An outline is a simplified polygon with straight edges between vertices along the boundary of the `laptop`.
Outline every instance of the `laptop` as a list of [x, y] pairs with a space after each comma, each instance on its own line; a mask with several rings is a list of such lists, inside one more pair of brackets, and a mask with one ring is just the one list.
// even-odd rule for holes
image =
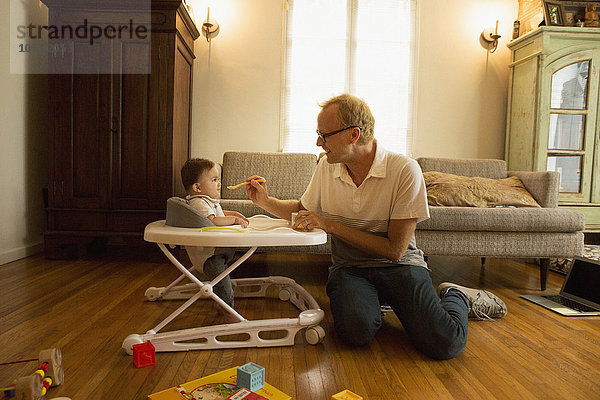
[[564, 281], [563, 285], [559, 294], [537, 295], [521, 295], [521, 297], [532, 302], [565, 316], [600, 316], [600, 262], [580, 257], [575, 257], [571, 268]]

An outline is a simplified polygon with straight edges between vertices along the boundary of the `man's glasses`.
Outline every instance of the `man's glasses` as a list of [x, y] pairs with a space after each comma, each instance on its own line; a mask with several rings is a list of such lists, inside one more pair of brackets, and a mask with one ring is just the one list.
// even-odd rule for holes
[[360, 128], [357, 126], [350, 126], [334, 131], [325, 133], [321, 132], [317, 129], [316, 132], [323, 142], [324, 143], [326, 142], [326, 138], [351, 128]]

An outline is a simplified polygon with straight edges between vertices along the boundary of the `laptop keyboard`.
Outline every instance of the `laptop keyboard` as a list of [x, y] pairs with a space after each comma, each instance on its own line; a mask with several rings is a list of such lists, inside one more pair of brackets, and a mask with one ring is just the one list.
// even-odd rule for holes
[[544, 297], [555, 302], [575, 310], [582, 312], [591, 312], [598, 311], [597, 309], [590, 307], [572, 300], [566, 298], [559, 295], [545, 295]]

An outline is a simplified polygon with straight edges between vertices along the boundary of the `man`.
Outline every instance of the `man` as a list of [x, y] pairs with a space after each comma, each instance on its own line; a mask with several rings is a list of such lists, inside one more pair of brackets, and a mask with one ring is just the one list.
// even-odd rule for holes
[[372, 339], [381, 325], [380, 304], [388, 304], [397, 315], [410, 339], [420, 351], [435, 359], [447, 359], [457, 356], [466, 346], [468, 316], [470, 312], [478, 316], [501, 317], [507, 313], [503, 302], [493, 294], [448, 283], [440, 285], [441, 302], [432, 284], [422, 252], [415, 246], [414, 233], [417, 222], [429, 218], [425, 185], [420, 168], [415, 161], [407, 157], [389, 152], [379, 146], [373, 135], [374, 119], [366, 103], [362, 100], [344, 93], [321, 104], [322, 109], [317, 118], [317, 143], [325, 152], [319, 163], [310, 183], [300, 200], [281, 200], [268, 196], [266, 183], [257, 181], [257, 176], [251, 177], [246, 191], [253, 202], [264, 209], [282, 218], [290, 219], [291, 213], [298, 212], [294, 225], [296, 229], [322, 229], [332, 236], [332, 261], [327, 286], [336, 331], [340, 338], [351, 345], [364, 345]]

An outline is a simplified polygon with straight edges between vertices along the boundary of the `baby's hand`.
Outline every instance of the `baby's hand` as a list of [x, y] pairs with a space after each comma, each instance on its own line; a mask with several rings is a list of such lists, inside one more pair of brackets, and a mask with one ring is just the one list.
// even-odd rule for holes
[[248, 219], [242, 214], [236, 211], [228, 211], [224, 213], [226, 214], [224, 215], [231, 215], [237, 217], [239, 217], [246, 220]]
[[242, 228], [246, 228], [247, 227], [249, 222], [247, 219], [238, 217], [239, 216], [235, 216], [234, 224], [242, 226]]

